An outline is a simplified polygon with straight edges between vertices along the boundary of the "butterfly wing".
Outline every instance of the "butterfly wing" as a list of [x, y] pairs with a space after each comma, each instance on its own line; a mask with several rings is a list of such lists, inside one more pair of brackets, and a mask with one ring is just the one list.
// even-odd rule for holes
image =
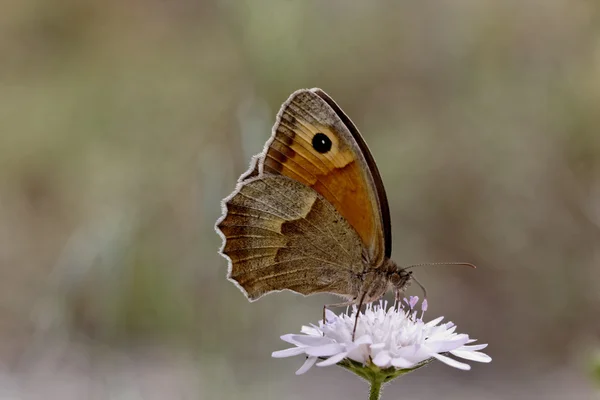
[[358, 290], [357, 276], [363, 271], [361, 239], [329, 201], [309, 187], [297, 181], [281, 175], [254, 176], [247, 174], [242, 180], [233, 194], [224, 200], [224, 215], [216, 225], [225, 242], [221, 251], [230, 261], [229, 278], [238, 284], [252, 301], [267, 293], [287, 289], [306, 295], [319, 292], [335, 293], [352, 299]]
[[284, 103], [277, 117], [272, 136], [258, 160], [258, 174], [283, 175], [311, 187], [333, 205], [336, 210], [348, 221], [360, 238], [366, 250], [369, 264], [374, 267], [380, 267], [391, 254], [391, 230], [388, 203], [380, 175], [369, 149], [355, 126], [334, 101], [320, 89], [298, 90]]

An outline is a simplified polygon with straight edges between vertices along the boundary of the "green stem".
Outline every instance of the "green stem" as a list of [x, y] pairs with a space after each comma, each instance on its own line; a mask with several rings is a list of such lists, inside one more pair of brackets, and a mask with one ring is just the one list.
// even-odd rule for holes
[[381, 390], [383, 382], [383, 379], [379, 379], [381, 378], [377, 376], [372, 376], [370, 382], [371, 386], [370, 387], [370, 391], [369, 400], [379, 400], [381, 395]]
[[379, 368], [371, 362], [364, 364], [349, 359], [345, 359], [336, 364], [354, 373], [366, 381], [370, 383], [370, 393], [369, 400], [379, 400], [381, 396], [382, 385], [400, 376], [408, 373], [424, 366], [429, 363], [432, 359], [426, 360], [410, 369], [398, 369], [391, 367], [384, 369]]

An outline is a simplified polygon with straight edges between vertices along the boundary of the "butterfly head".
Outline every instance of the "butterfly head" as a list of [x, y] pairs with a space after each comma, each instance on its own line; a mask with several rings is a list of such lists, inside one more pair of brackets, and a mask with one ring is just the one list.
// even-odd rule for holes
[[400, 267], [392, 260], [388, 259], [386, 265], [387, 275], [389, 284], [392, 290], [396, 292], [402, 292], [410, 285], [412, 278], [412, 272]]

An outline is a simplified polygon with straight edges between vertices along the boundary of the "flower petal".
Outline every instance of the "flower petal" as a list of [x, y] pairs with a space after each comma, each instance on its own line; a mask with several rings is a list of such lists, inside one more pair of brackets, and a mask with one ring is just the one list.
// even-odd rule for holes
[[338, 316], [332, 311], [331, 310], [326, 308], [325, 316], [326, 320], [327, 321], [322, 321], [328, 324], [330, 324], [338, 320]]
[[441, 361], [450, 366], [463, 370], [469, 370], [471, 369], [470, 365], [457, 361], [449, 357], [433, 352], [432, 351], [431, 356]]
[[346, 347], [348, 353], [347, 357], [357, 362], [363, 363], [367, 362], [371, 354], [368, 343], [356, 345], [358, 344], [354, 343]]
[[[484, 349], [489, 345], [487, 344], [481, 344], [479, 345], [466, 345], [462, 346], [459, 350], [476, 351], [478, 351]], [[467, 343], [471, 342], [471, 340], [470, 339]]]
[[310, 356], [322, 357], [326, 357], [334, 355], [339, 353], [345, 349], [342, 345], [335, 343], [331, 343], [320, 346], [313, 347], [309, 347], [305, 349], [305, 353]]
[[306, 372], [314, 365], [318, 358], [316, 357], [308, 357], [302, 366], [296, 371], [296, 375], [300, 375], [305, 373]]
[[453, 334], [456, 330], [457, 326], [456, 325], [452, 325], [448, 324], [446, 325], [447, 331], [445, 331], [449, 334]]
[[399, 357], [407, 360], [413, 363], [418, 363], [426, 359], [431, 358], [430, 351], [427, 351], [424, 346], [420, 345], [415, 345], [411, 346], [408, 346], [401, 348], [391, 354], [393, 358]]
[[429, 349], [437, 353], [441, 353], [457, 349], [464, 345], [469, 339], [468, 335], [458, 335], [450, 340], [428, 341], [426, 342]]
[[347, 354], [346, 352], [342, 352], [335, 355], [325, 360], [318, 363], [317, 362], [317, 366], [321, 367], [328, 366], [336, 364], [346, 358]]
[[391, 361], [392, 359], [387, 351], [381, 351], [373, 358], [372, 362], [376, 365], [381, 368], [387, 368], [391, 365]]
[[432, 327], [438, 325], [444, 318], [445, 317], [441, 316], [425, 324], [426, 327]]
[[323, 336], [322, 332], [317, 328], [313, 326], [302, 326], [301, 331], [303, 334], [311, 336]]
[[391, 363], [394, 367], [402, 369], [411, 368], [413, 367], [418, 363], [414, 363], [407, 360], [401, 357], [396, 357], [392, 358]]
[[286, 342], [291, 344], [298, 345], [298, 344], [294, 338], [294, 337], [299, 335], [294, 334], [287, 334], [285, 335], [280, 336], [280, 339]]
[[476, 351], [470, 351], [454, 350], [449, 352], [456, 356], [467, 360], [479, 362], [488, 363], [492, 361], [491, 357], [484, 353]]
[[[427, 322], [417, 317], [416, 311], [417, 303], [414, 296], [389, 308], [385, 302], [368, 305], [363, 313], [355, 307], [338, 315], [327, 309], [326, 322], [321, 321], [316, 325], [302, 326], [302, 334], [281, 336], [282, 340], [292, 344], [292, 348], [273, 352], [271, 356], [279, 358], [307, 354], [307, 359], [297, 373], [304, 373], [314, 365], [323, 366], [333, 365], [345, 359], [351, 360], [364, 364], [372, 360], [372, 367], [409, 369], [436, 359], [458, 369], [469, 370], [471, 366], [452, 357], [479, 362], [491, 362], [491, 357], [481, 352], [487, 345], [473, 345], [474, 339], [470, 339], [467, 334], [456, 334], [456, 326], [451, 322], [443, 322], [443, 316]], [[359, 315], [356, 341], [352, 339], [357, 312]]]
[[373, 341], [370, 335], [366, 334], [364, 335], [363, 335], [354, 341], [353, 344], [357, 345], [368, 344], [370, 344], [369, 345], [373, 343]]
[[312, 346], [320, 346], [332, 343], [333, 339], [321, 336], [316, 337], [312, 336], [298, 335], [292, 335], [291, 341], [285, 340], [291, 343], [299, 345]]
[[293, 347], [295, 348], [290, 348], [278, 351], [273, 352], [272, 355], [273, 358], [281, 358], [290, 357], [302, 354], [306, 353], [305, 352], [306, 347]]

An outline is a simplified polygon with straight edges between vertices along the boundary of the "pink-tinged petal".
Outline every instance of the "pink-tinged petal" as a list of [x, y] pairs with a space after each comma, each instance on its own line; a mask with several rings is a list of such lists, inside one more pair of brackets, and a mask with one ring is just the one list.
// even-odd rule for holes
[[381, 368], [388, 368], [390, 365], [392, 359], [387, 351], [381, 351], [372, 360], [374, 364]]
[[410, 296], [409, 304], [411, 309], [411, 311], [415, 307], [419, 300], [419, 297], [417, 296]]
[[317, 366], [322, 367], [327, 366], [334, 365], [346, 358], [347, 354], [346, 352], [342, 352], [342, 353], [337, 354], [325, 360], [318, 363], [317, 362]]
[[492, 361], [491, 357], [483, 353], [475, 351], [469, 351], [453, 350], [455, 351], [450, 351], [450, 353], [456, 356], [467, 360], [479, 362], [488, 363]]
[[281, 358], [290, 357], [302, 354], [304, 354], [306, 348], [302, 347], [294, 347], [296, 348], [291, 348], [273, 352], [272, 355], [273, 358]]
[[296, 375], [300, 375], [305, 373], [306, 372], [314, 365], [318, 358], [316, 357], [308, 357], [302, 366], [296, 371]]
[[471, 368], [469, 365], [455, 360], [449, 357], [433, 352], [431, 352], [431, 356], [443, 362], [448, 365], [458, 369], [465, 370], [470, 370]]
[[342, 345], [335, 343], [325, 345], [307, 348], [306, 347], [305, 352], [308, 356], [325, 357], [331, 356], [339, 353], [345, 349]]
[[414, 367], [417, 364], [412, 362], [401, 357], [396, 357], [392, 358], [391, 363], [394, 367], [401, 369], [405, 369]]

